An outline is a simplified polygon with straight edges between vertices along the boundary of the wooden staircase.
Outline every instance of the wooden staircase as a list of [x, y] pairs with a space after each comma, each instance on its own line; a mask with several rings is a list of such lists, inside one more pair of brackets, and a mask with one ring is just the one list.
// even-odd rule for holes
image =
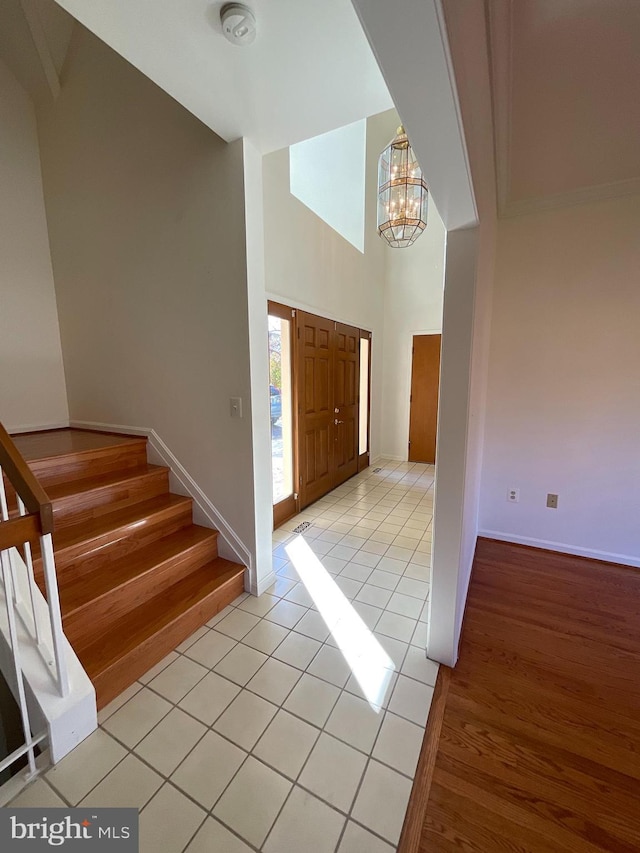
[[[103, 707], [244, 590], [244, 567], [218, 556], [217, 531], [192, 524], [192, 499], [169, 493], [168, 468], [147, 464], [146, 438], [68, 429], [14, 436], [14, 442], [52, 501], [55, 527], [53, 537], [64, 631], [95, 686], [99, 708]], [[40, 556], [34, 552], [34, 567], [37, 581], [45, 593]]]

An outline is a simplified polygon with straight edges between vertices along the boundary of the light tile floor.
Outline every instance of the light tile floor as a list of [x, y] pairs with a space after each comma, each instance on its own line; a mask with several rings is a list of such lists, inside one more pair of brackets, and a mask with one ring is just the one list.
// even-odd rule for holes
[[[438, 670], [425, 656], [430, 570], [434, 466], [383, 460], [333, 491], [273, 533], [275, 584], [259, 598], [243, 594], [99, 714], [100, 729], [26, 790], [11, 805], [39, 806], [76, 805], [139, 807], [142, 853], [246, 853], [251, 850], [269, 853], [389, 853], [397, 846]], [[304, 584], [286, 549], [301, 535], [305, 543]], [[374, 698], [366, 665], [371, 655], [380, 657]], [[292, 531], [304, 521], [311, 525], [299, 535]]]

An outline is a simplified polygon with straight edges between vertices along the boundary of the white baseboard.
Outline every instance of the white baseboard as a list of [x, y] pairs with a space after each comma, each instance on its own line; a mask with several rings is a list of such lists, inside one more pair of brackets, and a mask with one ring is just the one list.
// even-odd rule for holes
[[594, 550], [559, 542], [545, 540], [492, 530], [478, 530], [478, 536], [554, 551], [588, 558], [601, 561], [622, 564], [640, 568], [640, 557], [617, 553]]
[[254, 569], [251, 554], [229, 524], [160, 437], [153, 429], [86, 421], [71, 420], [69, 424], [72, 428], [98, 430], [147, 437], [150, 460], [155, 464], [162, 464], [170, 469], [171, 488], [175, 492], [192, 498], [194, 502], [194, 522], [216, 530], [220, 533], [218, 542], [220, 555], [228, 559], [236, 560], [246, 566], [249, 576], [245, 585], [253, 588]]
[[62, 422], [13, 426], [7, 426], [7, 432], [11, 435], [25, 433], [68, 428], [70, 424], [69, 421]]
[[258, 580], [255, 585], [251, 587], [248, 591], [257, 596], [261, 595], [275, 583], [277, 579], [275, 572], [271, 571], [267, 576]]

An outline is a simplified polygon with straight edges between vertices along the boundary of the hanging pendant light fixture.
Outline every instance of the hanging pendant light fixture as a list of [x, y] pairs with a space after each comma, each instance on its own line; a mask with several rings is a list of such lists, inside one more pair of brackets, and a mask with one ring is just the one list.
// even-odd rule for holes
[[391, 247], [398, 248], [411, 246], [424, 230], [427, 222], [428, 191], [422, 170], [416, 158], [404, 128], [400, 126], [395, 137], [380, 155], [378, 173], [378, 211], [377, 216], [378, 232], [388, 243]]

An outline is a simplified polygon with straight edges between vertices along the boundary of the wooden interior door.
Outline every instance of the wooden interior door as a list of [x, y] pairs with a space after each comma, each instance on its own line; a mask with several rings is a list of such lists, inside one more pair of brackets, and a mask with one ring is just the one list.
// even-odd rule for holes
[[359, 406], [359, 350], [360, 330], [340, 323], [335, 323], [333, 353], [333, 401], [334, 407], [333, 454], [332, 476], [333, 488], [358, 472]]
[[412, 374], [411, 381], [409, 447], [408, 461], [435, 464], [440, 364], [441, 334], [433, 335], [418, 335], [413, 337]]
[[316, 500], [332, 488], [333, 434], [334, 413], [333, 408], [334, 379], [333, 372], [333, 350], [334, 322], [306, 312], [299, 311], [297, 316], [298, 328], [298, 384], [299, 488], [300, 506], [303, 507]]

